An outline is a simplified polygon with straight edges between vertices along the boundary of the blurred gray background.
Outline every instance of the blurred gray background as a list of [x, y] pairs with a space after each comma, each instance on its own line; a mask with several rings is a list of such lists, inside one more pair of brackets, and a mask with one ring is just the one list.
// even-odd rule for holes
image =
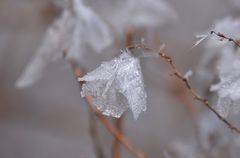
[[[51, 24], [53, 19], [58, 16], [60, 12], [59, 8], [56, 8], [50, 0], [0, 0], [0, 158], [94, 158], [95, 156], [89, 132], [88, 108], [84, 100], [80, 96], [79, 88], [71, 71], [64, 61], [59, 61], [51, 64], [41, 80], [31, 87], [26, 89], [16, 89], [15, 82], [20, 75], [35, 52], [40, 42], [47, 27]], [[162, 157], [161, 150], [170, 142], [179, 138], [191, 138], [194, 133], [194, 124], [188, 111], [181, 101], [171, 93], [171, 80], [169, 76], [169, 69], [162, 62], [155, 59], [144, 60], [146, 66], [143, 70], [146, 88], [148, 95], [148, 108], [146, 112], [140, 115], [139, 119], [135, 122], [129, 110], [126, 114], [124, 125], [124, 131], [129, 139], [131, 141], [146, 152], [151, 157]], [[194, 69], [195, 63], [197, 63], [202, 50], [197, 50], [193, 54], [187, 55], [182, 52], [194, 43], [194, 34], [208, 29], [215, 20], [229, 16], [239, 16], [240, 12], [231, 1], [221, 0], [168, 0], [170, 4], [176, 10], [178, 17], [177, 21], [159, 31], [161, 35], [161, 41], [166, 41], [172, 45], [172, 54], [177, 63], [182, 70]], [[99, 122], [99, 128], [103, 145], [107, 155], [110, 156], [112, 141], [112, 137]], [[125, 157], [134, 157], [131, 153], [123, 148]], [[93, 68], [101, 62], [100, 59], [93, 63]], [[91, 4], [94, 5], [94, 0], [91, 0]]]

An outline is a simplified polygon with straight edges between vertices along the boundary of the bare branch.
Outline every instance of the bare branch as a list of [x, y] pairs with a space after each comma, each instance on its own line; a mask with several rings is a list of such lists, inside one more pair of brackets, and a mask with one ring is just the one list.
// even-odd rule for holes
[[229, 42], [233, 42], [235, 45], [235, 46], [240, 48], [240, 41], [238, 40], [236, 40], [232, 38], [227, 36], [220, 32], [210, 31], [211, 34], [213, 35], [213, 34], [221, 38], [221, 40], [225, 39], [229, 41]]

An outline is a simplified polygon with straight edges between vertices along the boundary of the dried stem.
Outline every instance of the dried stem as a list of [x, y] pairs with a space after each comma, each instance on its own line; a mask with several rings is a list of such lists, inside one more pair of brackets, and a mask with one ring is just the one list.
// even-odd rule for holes
[[[131, 143], [129, 141], [123, 133], [113, 126], [107, 118], [93, 105], [92, 96], [87, 96], [86, 99], [88, 103], [89, 106], [96, 115], [97, 117], [104, 126], [114, 137], [115, 138], [123, 145], [128, 149], [135, 155], [139, 158], [147, 158], [146, 154], [141, 150]], [[72, 67], [75, 77], [77, 78], [81, 77], [82, 73], [82, 71], [81, 70], [73, 60], [69, 60], [69, 62]], [[80, 87], [83, 83], [84, 82], [80, 82]]]
[[[160, 52], [157, 51], [161, 58], [165, 60], [170, 66], [173, 72], [172, 76], [173, 75], [174, 76], [185, 84], [186, 87], [191, 93], [194, 98], [195, 99], [201, 102], [211, 111], [224, 123], [232, 130], [240, 134], [240, 129], [238, 128], [228, 121], [217, 112], [210, 104], [208, 100], [204, 97], [203, 97], [196, 92], [192, 87], [189, 82], [187, 78], [184, 77], [184, 76], [177, 68], [174, 64], [171, 56], [167, 55], [168, 53], [165, 51], [161, 50]], [[127, 49], [144, 49], [149, 51], [156, 52], [155, 50], [149, 47], [141, 45], [135, 45], [127, 47]], [[230, 39], [222, 34], [216, 34], [219, 36], [223, 38]], [[232, 39], [228, 41], [236, 41]], [[215, 33], [214, 31], [213, 33]]]

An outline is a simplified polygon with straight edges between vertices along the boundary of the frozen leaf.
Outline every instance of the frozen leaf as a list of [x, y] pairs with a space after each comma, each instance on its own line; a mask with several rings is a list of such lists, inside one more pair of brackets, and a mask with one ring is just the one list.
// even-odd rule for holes
[[40, 47], [39, 48], [35, 56], [26, 69], [22, 75], [16, 83], [17, 87], [25, 87], [30, 86], [36, 81], [41, 78], [42, 74], [46, 67], [50, 62], [58, 59], [62, 57], [64, 51], [68, 51], [66, 58], [76, 59], [75, 60], [81, 63], [82, 58], [82, 53], [86, 52], [87, 45], [94, 49], [96, 53], [97, 52], [102, 52], [102, 50], [110, 45], [112, 41], [111, 33], [107, 25], [92, 9], [87, 6], [83, 4], [82, 0], [74, 0], [72, 11], [70, 7], [63, 10], [62, 14], [48, 29]]
[[129, 107], [132, 111], [135, 119], [137, 119], [140, 113], [146, 110], [146, 93], [144, 87], [143, 78], [139, 61], [139, 59], [132, 56], [128, 52], [124, 51], [119, 57], [107, 62], [103, 62], [98, 68], [87, 74], [83, 77], [78, 80], [87, 82], [82, 86], [82, 98], [89, 95], [93, 96], [93, 101], [97, 108], [101, 111], [106, 115], [116, 117], [120, 117]]

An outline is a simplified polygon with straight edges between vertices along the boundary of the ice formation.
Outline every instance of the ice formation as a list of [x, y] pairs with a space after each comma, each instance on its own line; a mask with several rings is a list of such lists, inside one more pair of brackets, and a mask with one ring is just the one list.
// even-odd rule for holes
[[52, 61], [58, 59], [62, 56], [63, 52], [67, 50], [67, 58], [72, 58], [81, 63], [81, 54], [86, 51], [86, 47], [87, 45], [97, 52], [101, 52], [105, 48], [109, 46], [112, 42], [112, 36], [109, 28], [105, 22], [90, 8], [83, 3], [82, 0], [73, 0], [73, 7], [65, 7], [63, 11], [61, 16], [49, 27], [35, 56], [32, 61], [28, 64], [26, 69], [22, 75], [16, 83], [17, 87], [26, 87], [31, 85], [41, 77], [43, 72], [48, 64]]
[[139, 115], [142, 111], [146, 111], [146, 91], [145, 93], [143, 78], [141, 70], [140, 63], [138, 58], [134, 57], [127, 51], [123, 51], [120, 56], [112, 60], [107, 62], [103, 62], [99, 67], [91, 72], [87, 73], [87, 74], [78, 80], [87, 82], [82, 86], [82, 90], [81, 94], [83, 98], [84, 97], [89, 95], [93, 96], [93, 101], [95, 105], [99, 110], [103, 112], [104, 115], [111, 116], [118, 118], [129, 108], [132, 110], [135, 119], [137, 119]]

